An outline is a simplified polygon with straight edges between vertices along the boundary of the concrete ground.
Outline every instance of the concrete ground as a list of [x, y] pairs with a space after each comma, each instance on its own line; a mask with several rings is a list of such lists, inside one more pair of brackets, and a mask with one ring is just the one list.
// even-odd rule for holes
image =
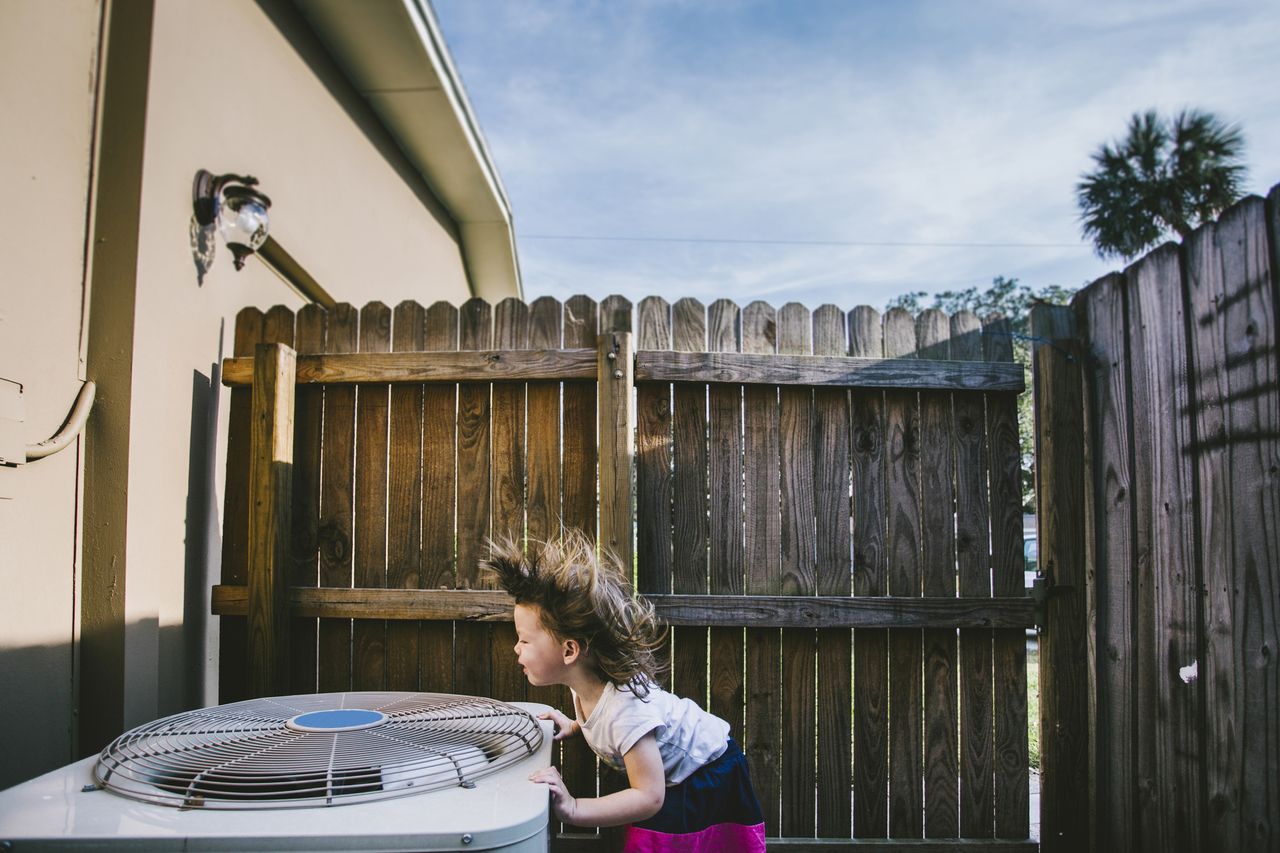
[[1029, 777], [1030, 805], [1029, 809], [1030, 825], [1030, 838], [1038, 841], [1040, 837], [1040, 775], [1038, 771], [1032, 770]]

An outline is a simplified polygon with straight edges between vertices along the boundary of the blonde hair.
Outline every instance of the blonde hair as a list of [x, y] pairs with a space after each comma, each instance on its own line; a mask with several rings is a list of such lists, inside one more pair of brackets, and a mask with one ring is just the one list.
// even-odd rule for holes
[[569, 531], [559, 539], [542, 542], [530, 539], [527, 552], [511, 540], [493, 542], [486, 567], [497, 574], [498, 582], [519, 604], [537, 607], [541, 626], [559, 640], [574, 639], [582, 645], [587, 660], [602, 678], [619, 687], [629, 687], [638, 697], [645, 697], [663, 668], [656, 653], [667, 635], [657, 622], [652, 604], [634, 593], [617, 559], [612, 554], [598, 554], [594, 544], [579, 532]]

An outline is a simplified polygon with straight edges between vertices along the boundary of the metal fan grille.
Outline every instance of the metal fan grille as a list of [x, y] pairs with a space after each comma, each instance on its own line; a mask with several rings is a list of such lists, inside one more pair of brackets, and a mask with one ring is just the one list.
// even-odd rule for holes
[[[94, 777], [104, 786], [130, 798], [178, 807], [232, 809], [309, 807], [371, 801], [457, 786], [472, 787], [475, 781], [537, 752], [544, 736], [538, 722], [524, 710], [488, 699], [441, 694], [364, 692], [303, 695], [259, 699], [182, 713], [141, 726], [123, 734], [105, 748], [95, 766]], [[297, 731], [285, 725], [297, 715], [332, 709], [363, 709], [383, 712], [387, 719], [376, 726], [353, 731]]]

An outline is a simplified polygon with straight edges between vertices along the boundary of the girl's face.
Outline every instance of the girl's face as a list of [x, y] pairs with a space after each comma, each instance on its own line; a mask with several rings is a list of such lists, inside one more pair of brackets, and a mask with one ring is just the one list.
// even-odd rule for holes
[[514, 607], [514, 620], [518, 639], [514, 649], [518, 661], [530, 683], [537, 686], [565, 683], [564, 676], [569, 667], [565, 659], [566, 645], [557, 639], [541, 625], [537, 607], [521, 604]]

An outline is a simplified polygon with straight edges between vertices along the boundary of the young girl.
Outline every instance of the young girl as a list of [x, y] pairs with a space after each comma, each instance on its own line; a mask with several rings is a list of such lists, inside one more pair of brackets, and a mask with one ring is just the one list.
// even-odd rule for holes
[[505, 590], [515, 598], [516, 657], [531, 685], [568, 685], [573, 699], [573, 719], [557, 711], [542, 716], [556, 724], [555, 741], [579, 734], [604, 762], [627, 773], [629, 788], [603, 797], [575, 798], [568, 790], [554, 766], [532, 773], [531, 780], [548, 785], [556, 818], [578, 826], [609, 826], [629, 824], [623, 853], [675, 850], [702, 853], [765, 851], [763, 815], [750, 781], [745, 757], [729, 734], [729, 724], [694, 704], [665, 691], [656, 684], [658, 665], [655, 653], [663, 639], [649, 602], [634, 595], [616, 560], [597, 557], [594, 545], [577, 533], [556, 542], [530, 543], [528, 555], [513, 543], [496, 544], [489, 564]]

